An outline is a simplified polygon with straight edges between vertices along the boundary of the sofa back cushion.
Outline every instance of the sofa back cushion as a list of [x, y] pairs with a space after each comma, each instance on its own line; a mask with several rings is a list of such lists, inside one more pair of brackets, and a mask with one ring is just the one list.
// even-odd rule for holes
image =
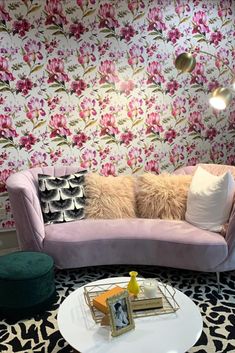
[[102, 219], [129, 218], [135, 217], [135, 201], [134, 178], [130, 176], [120, 176], [116, 177], [110, 176], [106, 177], [91, 173], [85, 177], [85, 193], [86, 197], [85, 214], [85, 218]]
[[155, 175], [150, 173], [148, 174], [144, 174], [138, 177], [138, 183], [136, 196], [137, 206], [137, 213], [140, 218], [154, 218], [183, 220], [185, 218], [187, 195], [192, 176], [188, 175], [173, 175], [167, 174]]
[[211, 174], [203, 168], [199, 166], [194, 174], [188, 195], [187, 203], [186, 220], [190, 223], [200, 228], [216, 232], [220, 232], [224, 224], [228, 222], [233, 202], [235, 187], [235, 182], [230, 171], [218, 176]]

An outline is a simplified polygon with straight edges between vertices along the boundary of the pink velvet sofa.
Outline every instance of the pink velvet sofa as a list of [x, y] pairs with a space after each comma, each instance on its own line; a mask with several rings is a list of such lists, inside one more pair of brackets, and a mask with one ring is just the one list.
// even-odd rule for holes
[[[44, 225], [38, 196], [37, 183], [37, 173], [60, 176], [77, 172], [79, 167], [69, 166], [70, 167], [56, 166], [54, 167], [34, 168], [13, 174], [7, 181], [7, 186], [15, 220], [19, 244], [22, 250], [27, 250], [45, 252], [53, 257], [58, 268], [73, 268], [97, 265], [124, 264], [136, 264], [154, 265], [202, 271], [219, 272], [235, 269], [235, 215], [233, 210], [229, 223], [227, 234], [225, 238], [219, 234], [199, 229], [185, 221], [173, 221], [157, 219], [131, 219], [97, 220], [87, 219], [73, 222]], [[219, 175], [229, 168], [235, 176], [235, 167], [207, 164], [206, 168], [213, 173]], [[179, 174], [194, 174], [196, 167], [182, 167], [174, 173]]]

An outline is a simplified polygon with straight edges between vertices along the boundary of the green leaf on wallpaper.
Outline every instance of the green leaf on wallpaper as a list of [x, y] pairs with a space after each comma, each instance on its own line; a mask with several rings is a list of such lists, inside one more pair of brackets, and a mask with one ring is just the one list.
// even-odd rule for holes
[[8, 32], [6, 28], [4, 27], [0, 27], [0, 32]]
[[132, 170], [133, 174], [138, 172], [142, 170], [144, 168], [142, 167], [138, 167]]
[[45, 65], [38, 65], [34, 67], [31, 71], [31, 73], [37, 72], [37, 71], [41, 70], [44, 66]]
[[109, 140], [111, 137], [107, 135], [106, 136], [102, 136], [102, 140]]
[[110, 33], [110, 29], [104, 28], [106, 29], [101, 29], [100, 32], [103, 33]]
[[110, 89], [106, 90], [106, 93], [110, 93], [115, 92], [117, 91], [113, 88], [108, 88]]
[[56, 93], [63, 92], [67, 92], [65, 88], [59, 87], [61, 88], [56, 89], [55, 91]]
[[168, 21], [169, 21], [174, 18], [174, 15], [168, 15], [164, 18]]
[[199, 135], [195, 135], [197, 136], [193, 136], [192, 139], [194, 140], [198, 139], [202, 139], [203, 138]]
[[11, 88], [9, 87], [1, 87], [0, 90], [0, 92], [4, 92], [9, 91], [11, 92]]
[[152, 143], [153, 142], [160, 141], [161, 140], [160, 137], [156, 136], [155, 137], [150, 139]]
[[60, 142], [65, 140], [61, 137], [56, 137], [52, 140], [55, 142]]
[[112, 139], [106, 141], [107, 144], [111, 144], [112, 143], [117, 144], [117, 141], [116, 141]]
[[104, 37], [107, 38], [116, 38], [116, 35], [112, 33], [108, 34]]
[[153, 90], [154, 93], [161, 92], [162, 92], [162, 90], [159, 86], [159, 89], [158, 87]]
[[92, 10], [88, 10], [83, 16], [84, 17], [90, 16], [92, 14], [97, 10], [93, 9]]
[[155, 40], [164, 40], [162, 36], [158, 35], [153, 38]]
[[60, 30], [56, 30], [58, 31], [53, 32], [53, 35], [64, 35], [64, 32]]
[[145, 14], [143, 11], [142, 13], [141, 13], [135, 17], [134, 17], [133, 21], [135, 21], [143, 17]]
[[181, 19], [179, 23], [180, 24], [181, 24], [187, 21], [190, 17], [185, 17]]
[[89, 73], [90, 73], [96, 69], [96, 67], [94, 66], [92, 67], [91, 67], [87, 69], [84, 71], [84, 75], [88, 74]]
[[17, 9], [20, 5], [19, 3], [12, 3], [8, 5], [9, 10], [13, 10]]
[[41, 121], [37, 123], [34, 127], [34, 129], [38, 128], [44, 125], [45, 125], [46, 121]]
[[194, 91], [198, 93], [199, 92], [204, 92], [205, 91], [204, 88], [198, 88]]
[[12, 65], [12, 69], [15, 71], [16, 71], [22, 68], [23, 66], [24, 65], [20, 63], [18, 64], [19, 63]]
[[52, 84], [50, 84], [50, 88], [56, 88], [60, 87], [60, 84], [56, 83]]
[[41, 5], [36, 5], [32, 7], [27, 13], [28, 14], [32, 13], [36, 11], [40, 8], [41, 8]]
[[133, 127], [143, 122], [143, 119], [140, 119], [136, 120], [134, 123], [133, 121], [132, 127]]
[[158, 33], [156, 32], [150, 32], [149, 35], [156, 35]]
[[179, 120], [178, 120], [175, 125], [178, 125], [184, 122], [186, 122], [186, 120], [187, 119], [183, 118]]
[[5, 145], [1, 147], [5, 148], [9, 148], [10, 147], [15, 148], [16, 146], [12, 143], [8, 143]]
[[138, 74], [144, 70], [144, 68], [139, 68], [135, 70], [133, 74], [135, 75]]
[[89, 122], [85, 125], [85, 129], [94, 125], [98, 123], [97, 122], [96, 120], [93, 120]]
[[68, 143], [64, 141], [60, 142], [56, 145], [58, 146], [61, 146], [66, 145], [67, 147]]
[[58, 30], [58, 26], [52, 25], [53, 26], [48, 26], [47, 29], [52, 30]]
[[71, 8], [68, 8], [64, 11], [68, 14], [71, 14], [76, 11], [76, 7], [69, 7]]
[[231, 23], [233, 21], [231, 20], [227, 20], [222, 24], [221, 28]]
[[219, 77], [223, 75], [228, 72], [228, 69], [224, 69], [224, 70], [220, 72]]
[[198, 42], [206, 42], [208, 41], [204, 38], [201, 38], [196, 41]]

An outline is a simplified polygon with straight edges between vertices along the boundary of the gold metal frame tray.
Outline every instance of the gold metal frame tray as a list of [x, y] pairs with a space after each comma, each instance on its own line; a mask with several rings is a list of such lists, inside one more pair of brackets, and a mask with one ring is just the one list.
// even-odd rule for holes
[[[176, 291], [173, 287], [169, 287], [168, 285], [158, 281], [158, 296], [156, 297], [161, 297], [163, 305], [161, 308], [151, 308], [147, 310], [137, 310], [133, 311], [133, 317], [135, 318], [144, 317], [174, 313], [180, 308], [175, 298]], [[84, 295], [86, 304], [89, 306], [92, 316], [92, 317], [96, 323], [100, 323], [105, 315], [105, 314], [100, 311], [93, 306], [93, 299], [106, 291], [111, 289], [116, 286], [119, 286], [126, 290], [129, 280], [126, 281], [119, 281], [112, 283], [103, 283], [95, 285], [88, 285], [84, 286]], [[138, 279], [138, 283], [140, 287], [140, 292], [137, 298], [131, 300], [132, 303], [139, 302], [145, 298], [143, 289], [143, 285], [144, 279]]]

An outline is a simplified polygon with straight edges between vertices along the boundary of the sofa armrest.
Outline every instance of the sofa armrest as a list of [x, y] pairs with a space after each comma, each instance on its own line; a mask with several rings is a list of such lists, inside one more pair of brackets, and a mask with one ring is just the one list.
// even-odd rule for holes
[[42, 249], [42, 245], [45, 234], [44, 223], [39, 200], [36, 188], [32, 181], [23, 173], [19, 172], [12, 175], [8, 178], [7, 183], [7, 187], [10, 201], [14, 218], [16, 225], [16, 229], [18, 241], [21, 249], [24, 250], [32, 250], [37, 251]]

